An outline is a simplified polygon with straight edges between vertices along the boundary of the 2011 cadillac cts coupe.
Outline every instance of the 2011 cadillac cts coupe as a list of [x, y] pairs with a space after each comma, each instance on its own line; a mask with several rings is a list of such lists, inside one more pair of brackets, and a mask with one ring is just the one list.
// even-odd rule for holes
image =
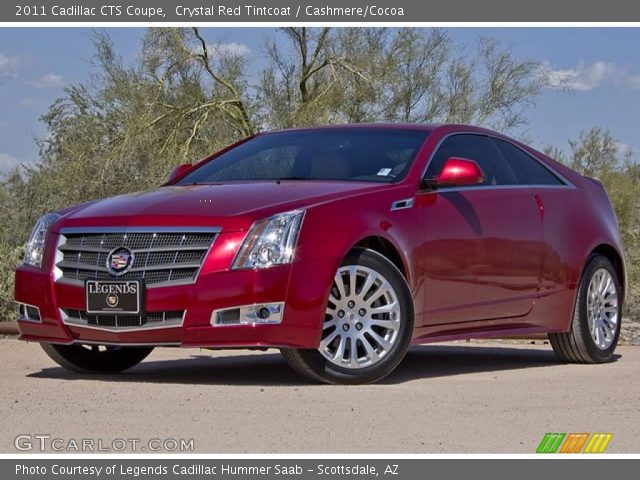
[[55, 362], [74, 371], [117, 372], [139, 364], [156, 346], [219, 348], [279, 348], [292, 368], [313, 379], [330, 383], [366, 383], [382, 379], [399, 364], [411, 344], [455, 339], [518, 336], [545, 332], [560, 360], [595, 364], [610, 359], [618, 341], [625, 288], [625, 268], [616, 217], [601, 182], [582, 176], [525, 145], [492, 131], [462, 125], [359, 125], [289, 130], [255, 135], [225, 149], [197, 164], [178, 167], [164, 187], [87, 203], [44, 215], [37, 223], [27, 245], [24, 263], [17, 268], [15, 298], [19, 305], [21, 339], [38, 342]]

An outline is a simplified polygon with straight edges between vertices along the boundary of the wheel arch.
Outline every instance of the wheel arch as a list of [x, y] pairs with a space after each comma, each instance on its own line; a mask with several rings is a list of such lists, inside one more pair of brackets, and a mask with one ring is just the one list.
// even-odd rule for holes
[[361, 239], [351, 246], [350, 251], [356, 248], [363, 248], [373, 250], [386, 258], [394, 264], [402, 274], [407, 282], [409, 284], [410, 276], [410, 272], [407, 262], [400, 252], [400, 250], [391, 240], [379, 235], [370, 235]]
[[[622, 293], [622, 302], [623, 306], [626, 295], [626, 274], [624, 260], [620, 252], [614, 247], [612, 245], [603, 243], [595, 247], [588, 255], [587, 259], [594, 255], [601, 255], [608, 259], [612, 264], [618, 276]], [[582, 269], [586, 268], [586, 262]]]

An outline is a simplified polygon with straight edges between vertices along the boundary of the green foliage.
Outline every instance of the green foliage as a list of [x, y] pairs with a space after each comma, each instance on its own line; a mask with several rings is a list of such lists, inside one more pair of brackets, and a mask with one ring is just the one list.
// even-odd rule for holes
[[16, 316], [16, 306], [13, 299], [14, 293], [14, 276], [15, 268], [19, 262], [23, 251], [23, 247], [14, 247], [0, 240], [0, 250], [3, 254], [0, 258], [0, 319], [5, 320], [14, 320]]

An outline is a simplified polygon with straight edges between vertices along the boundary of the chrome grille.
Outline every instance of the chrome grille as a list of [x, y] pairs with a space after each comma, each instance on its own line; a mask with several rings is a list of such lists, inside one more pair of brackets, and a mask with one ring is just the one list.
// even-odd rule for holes
[[86, 326], [99, 328], [112, 329], [152, 328], [181, 326], [185, 311], [181, 310], [171, 311], [149, 312], [142, 316], [136, 315], [111, 315], [89, 314], [81, 310], [65, 309], [61, 309], [64, 323], [69, 325]]
[[[81, 285], [87, 279], [109, 280], [115, 278], [122, 280], [142, 279], [147, 286], [155, 287], [189, 283], [194, 282], [217, 233], [218, 229], [169, 231], [161, 229], [140, 231], [129, 229], [117, 231], [110, 229], [85, 231], [67, 230], [62, 229], [56, 260], [56, 279]], [[132, 266], [126, 273], [117, 277], [112, 276], [107, 268], [107, 260], [110, 252], [119, 247], [125, 247], [133, 253], [134, 259]]]

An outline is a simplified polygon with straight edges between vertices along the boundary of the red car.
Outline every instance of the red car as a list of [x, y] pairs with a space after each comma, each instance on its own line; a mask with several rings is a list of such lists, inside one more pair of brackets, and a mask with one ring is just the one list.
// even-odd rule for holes
[[216, 348], [279, 348], [291, 367], [312, 379], [330, 383], [366, 383], [382, 379], [400, 363], [411, 343], [547, 333], [556, 354], [564, 361], [594, 363], [610, 360], [618, 340], [626, 277], [620, 237], [614, 211], [601, 182], [580, 175], [527, 146], [490, 130], [458, 125], [361, 125], [287, 130], [256, 135], [227, 148], [196, 165], [179, 166], [165, 185], [156, 189], [83, 204], [45, 215], [37, 222], [27, 246], [24, 263], [17, 268], [15, 292], [22, 340], [39, 342], [58, 364], [76, 371], [115, 372], [137, 365], [157, 346]]

